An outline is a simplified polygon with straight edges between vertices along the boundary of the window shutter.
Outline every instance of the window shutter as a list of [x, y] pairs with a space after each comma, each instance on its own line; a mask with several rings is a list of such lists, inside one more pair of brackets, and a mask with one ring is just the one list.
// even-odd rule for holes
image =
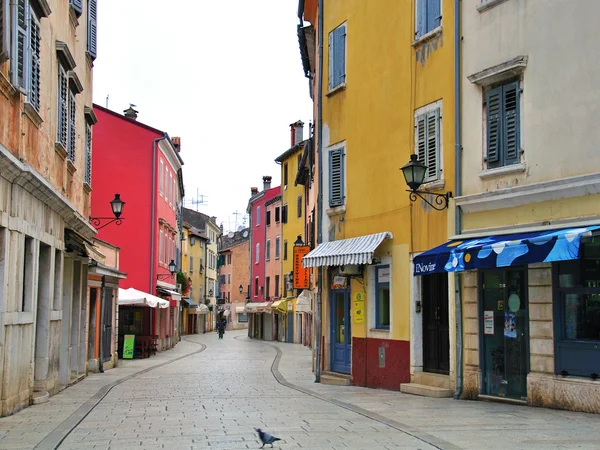
[[416, 0], [416, 22], [415, 37], [418, 38], [426, 33], [426, 0]]
[[28, 0], [17, 0], [16, 8], [14, 8], [14, 16], [12, 22], [15, 26], [13, 31], [14, 35], [13, 40], [13, 48], [11, 54], [12, 59], [11, 63], [12, 79], [12, 85], [27, 91], [27, 73], [26, 75], [27, 68], [26, 61], [27, 45], [29, 15], [30, 13]]
[[346, 43], [345, 45], [346, 37], [346, 25], [337, 28], [334, 32], [334, 87], [339, 85], [345, 82], [345, 57]]
[[519, 87], [518, 83], [511, 83], [503, 87], [504, 126], [503, 129], [503, 144], [505, 148], [505, 164], [511, 164], [517, 162], [519, 158]]
[[288, 212], [287, 205], [284, 205], [282, 208], [282, 223], [286, 224], [288, 220]]
[[270, 259], [270, 240], [267, 240], [266, 243], [265, 256], [267, 261], [271, 260]]
[[82, 14], [83, 10], [83, 6], [82, 1], [84, 0], [70, 0], [70, 4], [73, 9], [76, 13], [77, 17], [78, 17]]
[[0, 0], [0, 63], [5, 61], [9, 59], [10, 51], [10, 27], [9, 0]]
[[29, 60], [31, 65], [29, 69], [29, 87], [28, 100], [35, 109], [36, 111], [40, 112], [40, 52], [41, 32], [39, 23], [33, 14], [31, 14], [29, 23], [30, 27], [29, 44]]
[[426, 165], [426, 114], [418, 116], [416, 120], [416, 125], [417, 131], [416, 135], [417, 149], [417, 153], [418, 161]]
[[328, 68], [328, 85], [330, 91], [335, 86], [334, 81], [334, 53], [333, 55], [334, 49], [334, 32], [329, 33], [328, 56], [329, 61]]
[[67, 149], [68, 121], [68, 86], [66, 73], [63, 67], [59, 64], [58, 89], [58, 105], [59, 109], [58, 120], [57, 138], [58, 142], [62, 144], [65, 149]]
[[266, 225], [269, 226], [271, 222], [271, 211], [267, 210], [269, 211], [266, 211]]
[[281, 208], [277, 207], [275, 209], [275, 222], [279, 222], [280, 220], [280, 209]]
[[193, 272], [194, 269], [193, 264], [193, 258], [194, 257], [190, 256], [189, 265], [190, 267], [189, 268], [190, 272]]
[[91, 126], [88, 124], [86, 124], [86, 137], [85, 160], [85, 181], [91, 188], [91, 177], [92, 149], [92, 137]]
[[302, 217], [302, 198], [303, 197], [299, 196], [297, 198], [297, 216], [298, 218]]
[[69, 91], [69, 98], [68, 102], [69, 110], [69, 131], [68, 154], [68, 158], [71, 162], [75, 163], [75, 154], [76, 132], [76, 115], [75, 94], [71, 91]]
[[501, 108], [502, 110], [501, 100], [502, 88], [501, 87], [490, 90], [487, 94], [486, 99], [487, 136], [487, 160], [488, 164], [492, 164], [499, 162], [500, 158], [501, 138]]
[[87, 50], [93, 61], [97, 56], [97, 0], [88, 0], [88, 35]]
[[426, 161], [427, 168], [426, 181], [433, 181], [438, 179], [439, 175], [439, 119], [439, 109], [437, 109], [427, 114], [427, 150]]
[[427, 3], [427, 21], [426, 32], [433, 30], [441, 24], [441, 19], [440, 0], [429, 0], [425, 3]]
[[343, 205], [344, 201], [343, 158], [343, 149], [338, 149], [336, 150], [330, 151], [329, 156], [329, 198], [330, 196], [329, 202], [331, 207]]

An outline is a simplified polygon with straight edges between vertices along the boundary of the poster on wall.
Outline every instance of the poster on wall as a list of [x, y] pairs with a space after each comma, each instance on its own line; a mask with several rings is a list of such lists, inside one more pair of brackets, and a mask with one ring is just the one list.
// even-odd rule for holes
[[487, 335], [494, 335], [494, 311], [484, 311], [484, 334]]
[[123, 348], [123, 358], [126, 359], [132, 359], [134, 355], [135, 335], [125, 335], [124, 337]]
[[505, 312], [505, 317], [504, 336], [508, 338], [517, 338], [516, 323], [516, 317], [515, 313], [511, 312]]
[[335, 276], [333, 279], [332, 285], [332, 289], [346, 289], [347, 287], [347, 277], [343, 276]]

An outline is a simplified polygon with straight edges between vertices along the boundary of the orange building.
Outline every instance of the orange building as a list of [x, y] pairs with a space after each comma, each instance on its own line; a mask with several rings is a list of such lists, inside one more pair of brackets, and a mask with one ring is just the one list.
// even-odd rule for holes
[[221, 262], [219, 272], [220, 290], [222, 297], [226, 299], [225, 307], [225, 311], [230, 311], [227, 315], [229, 329], [242, 329], [248, 327], [248, 321], [247, 314], [243, 312], [248, 295], [249, 263], [249, 231], [247, 228], [221, 237], [219, 254]]

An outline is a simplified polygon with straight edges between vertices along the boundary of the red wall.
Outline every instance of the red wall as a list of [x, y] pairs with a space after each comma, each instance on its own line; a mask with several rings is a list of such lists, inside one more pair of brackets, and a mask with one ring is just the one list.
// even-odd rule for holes
[[152, 186], [152, 166], [153, 140], [163, 135], [157, 131], [153, 131], [107, 111], [103, 108], [94, 106], [94, 111], [99, 121], [93, 128], [92, 173], [92, 217], [113, 217], [110, 205], [115, 193], [119, 193], [125, 204], [122, 215], [124, 219], [121, 225], [111, 224], [98, 231], [98, 238], [120, 247], [120, 270], [128, 274], [123, 287], [133, 287], [142, 291], [154, 293], [154, 284], [150, 278], [151, 214]]
[[[391, 340], [368, 338], [352, 338], [352, 377], [354, 385], [391, 390], [399, 390], [401, 383], [410, 383], [410, 341]], [[379, 367], [379, 347], [385, 347], [385, 367]]]
[[[172, 228], [177, 229], [176, 215], [176, 211], [172, 205], [168, 203], [169, 195], [166, 193], [160, 194], [159, 184], [160, 182], [160, 161], [163, 161], [163, 177], [165, 177], [165, 168], [167, 168], [169, 173], [176, 182], [177, 178], [177, 172], [170, 164], [162, 151], [158, 148], [157, 155], [157, 171], [155, 200], [156, 202], [156, 219], [157, 223], [155, 249], [155, 261], [157, 261], [157, 266], [154, 272], [155, 276], [159, 274], [169, 275], [160, 277], [161, 281], [175, 285], [176, 284], [175, 277], [169, 274], [168, 264], [172, 258], [177, 263], [176, 251], [171, 247], [171, 253], [167, 254], [166, 262], [160, 263], [158, 253], [160, 247], [158, 241], [160, 234], [160, 229], [166, 230], [158, 224], [159, 219], [163, 219], [169, 223]], [[172, 183], [170, 177], [168, 183]], [[179, 196], [175, 194], [176, 199]]]

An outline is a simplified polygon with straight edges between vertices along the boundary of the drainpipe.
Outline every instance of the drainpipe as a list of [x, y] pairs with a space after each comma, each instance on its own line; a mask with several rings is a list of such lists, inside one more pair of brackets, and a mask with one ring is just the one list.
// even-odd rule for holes
[[[455, 17], [454, 30], [454, 41], [455, 59], [454, 63], [455, 71], [454, 75], [455, 131], [455, 197], [459, 197], [462, 191], [461, 184], [461, 154], [462, 150], [461, 135], [461, 92], [460, 88], [461, 78], [461, 62], [460, 53], [461, 47], [460, 10], [460, 0], [454, 0], [454, 13]], [[456, 387], [454, 395], [455, 400], [461, 398], [463, 387], [463, 353], [462, 304], [460, 278], [459, 273], [454, 273], [455, 299], [456, 341]], [[455, 206], [455, 235], [460, 235], [462, 227], [462, 212], [460, 207]]]
[[103, 340], [105, 329], [105, 316], [104, 318], [105, 304], [104, 306], [105, 297], [104, 292], [106, 287], [105, 282], [105, 276], [102, 276], [101, 289], [101, 300], [100, 304], [102, 309], [101, 308], [100, 327], [100, 334], [99, 357], [99, 372], [104, 374], [103, 361]]
[[[322, 187], [323, 180], [322, 161], [322, 110], [323, 88], [323, 31], [324, 27], [323, 22], [324, 13], [323, 8], [324, 0], [318, 0], [318, 31], [319, 47], [318, 51], [319, 59], [319, 68], [317, 76], [318, 89], [317, 100], [317, 137], [318, 143], [317, 147], [318, 159], [318, 191], [317, 206], [318, 210], [317, 215], [318, 222], [317, 245], [322, 242], [322, 212], [323, 208]], [[317, 279], [316, 318], [316, 344], [315, 342], [316, 354], [315, 382], [320, 383], [321, 379], [322, 339], [322, 269], [318, 266]]]

